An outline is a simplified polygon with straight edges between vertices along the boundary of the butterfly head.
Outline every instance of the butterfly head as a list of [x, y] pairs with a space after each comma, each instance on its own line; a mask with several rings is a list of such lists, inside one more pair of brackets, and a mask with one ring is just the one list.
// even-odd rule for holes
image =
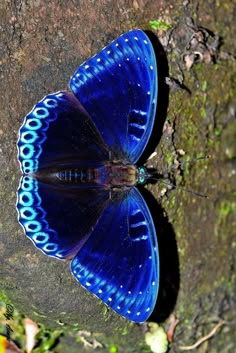
[[142, 166], [138, 168], [137, 179], [137, 183], [140, 184], [145, 184], [148, 179], [151, 178], [152, 175], [148, 172], [146, 168]]

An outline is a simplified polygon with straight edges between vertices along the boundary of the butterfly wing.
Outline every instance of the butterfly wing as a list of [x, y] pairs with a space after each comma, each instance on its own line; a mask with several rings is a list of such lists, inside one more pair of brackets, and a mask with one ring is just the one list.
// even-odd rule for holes
[[87, 239], [105, 207], [110, 194], [106, 191], [90, 189], [65, 189], [61, 187], [41, 182], [29, 176], [24, 176], [21, 179], [18, 191], [17, 203], [18, 217], [19, 221], [23, 228], [26, 235], [33, 241], [35, 245], [47, 255], [60, 258], [70, 258], [74, 256], [83, 245]]
[[[109, 152], [95, 126], [81, 105], [72, 93], [59, 92], [48, 96], [38, 103], [26, 117], [20, 130], [18, 142], [18, 155], [22, 172], [26, 175], [21, 179], [18, 191], [17, 206], [19, 221], [23, 228], [25, 233], [35, 244], [39, 248], [48, 255], [64, 258], [73, 256], [84, 243], [98, 219], [109, 197], [108, 191], [90, 188], [86, 189], [82, 184], [80, 189], [76, 186], [68, 184], [67, 188], [50, 177], [50, 173], [59, 168], [76, 164], [77, 168], [81, 165], [95, 167], [102, 164], [104, 160], [109, 160]], [[48, 179], [43, 178], [44, 182], [38, 176], [43, 174], [46, 169]]]
[[145, 321], [151, 313], [155, 304], [158, 290], [159, 266], [157, 243], [155, 230], [149, 210], [145, 202], [137, 188], [132, 188], [130, 191], [117, 194], [105, 209], [91, 236], [72, 261], [71, 270], [77, 280], [88, 290], [100, 298], [106, 304], [119, 314], [127, 318], [132, 321], [139, 322]]
[[20, 221], [26, 234], [45, 254], [62, 258], [74, 258], [71, 265], [72, 273], [83, 286], [95, 294], [115, 311], [133, 321], [144, 322], [150, 314], [155, 304], [158, 287], [159, 265], [155, 230], [147, 205], [136, 188], [120, 191], [110, 191], [100, 188], [65, 188], [52, 182], [44, 182], [36, 176], [43, 171], [49, 171], [56, 167], [75, 165], [79, 166], [96, 167], [113, 158], [135, 163], [144, 150], [152, 130], [156, 106], [157, 84], [156, 62], [152, 47], [147, 36], [142, 31], [136, 30], [124, 34], [79, 68], [71, 80], [71, 88], [75, 95], [80, 98], [85, 110], [71, 93], [60, 92], [47, 96], [28, 114], [21, 128], [18, 143], [18, 155], [23, 174], [18, 191], [17, 207]]
[[95, 166], [103, 161], [109, 160], [109, 151], [92, 121], [82, 106], [72, 93], [58, 92], [47, 96], [34, 106], [33, 110], [27, 115], [19, 132], [18, 145], [18, 158], [20, 162], [22, 172], [25, 174], [37, 172], [38, 170], [60, 165], [76, 162], [77, 166], [80, 164]]
[[107, 145], [116, 152], [115, 158], [124, 159], [136, 163], [143, 151], [149, 139], [152, 129], [155, 116], [157, 97], [157, 72], [155, 56], [151, 42], [144, 32], [140, 30], [132, 30], [122, 35], [93, 57], [82, 64], [72, 77], [70, 83], [70, 87], [92, 118]]

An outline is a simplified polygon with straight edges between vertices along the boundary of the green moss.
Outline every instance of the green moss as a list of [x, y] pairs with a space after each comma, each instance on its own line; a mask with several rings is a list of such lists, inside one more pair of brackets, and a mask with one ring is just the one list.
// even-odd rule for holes
[[166, 31], [171, 28], [171, 25], [160, 20], [151, 20], [150, 19], [149, 24], [151, 28], [151, 29], [156, 30], [161, 30]]
[[204, 120], [207, 116], [207, 113], [205, 107], [202, 107], [200, 110], [200, 115]]
[[205, 79], [202, 83], [202, 84], [201, 88], [204, 93], [206, 91], [208, 86], [208, 83]]
[[220, 219], [224, 221], [225, 222], [227, 218], [230, 214], [232, 212], [236, 211], [236, 203], [228, 200], [223, 200], [220, 205], [219, 211], [219, 215]]

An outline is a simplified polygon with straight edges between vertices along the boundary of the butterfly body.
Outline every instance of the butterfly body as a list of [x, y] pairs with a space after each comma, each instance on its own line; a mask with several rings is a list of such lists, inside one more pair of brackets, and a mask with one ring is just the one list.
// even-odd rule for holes
[[35, 179], [39, 180], [45, 183], [48, 183], [60, 186], [68, 186], [72, 188], [94, 188], [98, 187], [106, 189], [126, 186], [131, 187], [135, 185], [139, 182], [139, 168], [133, 165], [127, 164], [115, 163], [109, 162], [105, 162], [99, 166], [95, 168], [84, 166], [86, 167], [82, 167], [79, 162], [78, 168], [75, 163], [65, 166], [67, 167], [60, 166], [57, 168], [50, 168], [38, 171], [35, 173], [28, 175]]
[[135, 166], [149, 139], [154, 122], [157, 99], [157, 73], [155, 57], [151, 43], [145, 33], [139, 30], [133, 30], [122, 35], [89, 60], [82, 64], [72, 77], [70, 83], [71, 92], [56, 92], [45, 97], [35, 105], [31, 112], [27, 115], [19, 132], [18, 147], [18, 157], [23, 175], [21, 179], [17, 195], [17, 208], [19, 221], [26, 235], [44, 254], [61, 259], [71, 259], [71, 272], [79, 283], [119, 314], [132, 321], [143, 322], [148, 318], [154, 307], [158, 291], [159, 275], [159, 259], [155, 227], [148, 207], [136, 185], [145, 183], [149, 176], [145, 168]]

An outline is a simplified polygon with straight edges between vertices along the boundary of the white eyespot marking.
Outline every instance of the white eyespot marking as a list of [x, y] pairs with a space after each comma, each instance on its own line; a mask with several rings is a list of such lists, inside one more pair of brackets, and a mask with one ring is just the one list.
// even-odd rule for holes
[[140, 61], [140, 57], [137, 57], [137, 60]]
[[141, 84], [138, 83], [137, 86], [140, 87], [141, 87]]
[[140, 291], [139, 293], [141, 296], [142, 292], [142, 291]]
[[141, 264], [140, 263], [139, 268], [142, 268], [143, 265]]
[[77, 72], [76, 77], [79, 78], [80, 76], [79, 72], [78, 74]]
[[153, 287], [155, 285], [155, 281], [153, 281], [152, 284]]
[[126, 61], [130, 61], [130, 59], [128, 58], [126, 58]]
[[41, 128], [42, 124], [40, 120], [35, 118], [30, 118], [32, 119], [27, 119], [25, 126], [27, 128], [30, 130], [36, 130]]
[[147, 40], [142, 41], [146, 44], [148, 44]]
[[107, 52], [108, 56], [111, 52], [109, 49]]
[[153, 70], [153, 66], [151, 64], [150, 69]]
[[24, 179], [25, 182], [31, 182], [32, 184], [32, 182], [31, 178], [25, 176]]
[[120, 285], [120, 288], [123, 288], [123, 285]]
[[34, 153], [34, 149], [33, 145], [29, 144], [26, 144], [20, 147], [20, 154], [24, 159], [28, 159], [32, 158], [32, 157]]
[[33, 232], [35, 233], [40, 231], [42, 227], [40, 223], [38, 221], [32, 220], [33, 221], [29, 221], [24, 224], [25, 228], [27, 232]]
[[81, 275], [79, 274], [76, 276], [79, 278], [81, 278]]
[[120, 67], [123, 65], [119, 64], [117, 65]]
[[131, 294], [131, 291], [128, 291], [128, 294]]
[[100, 290], [99, 288], [98, 293], [102, 293], [103, 292], [101, 288]]
[[120, 44], [116, 43], [115, 46], [118, 47], [119, 45]]
[[35, 242], [35, 243], [40, 244], [46, 243], [48, 241], [49, 237], [47, 233], [43, 232], [39, 232], [37, 233], [32, 236], [32, 240], [36, 241]]
[[53, 252], [57, 250], [58, 249], [58, 245], [53, 243], [49, 243], [43, 246], [43, 250], [45, 250], [47, 252]]
[[97, 62], [100, 62], [102, 60], [99, 58], [97, 58]]
[[130, 314], [131, 312], [132, 311], [128, 310], [127, 313]]
[[91, 283], [90, 282], [86, 282], [85, 285], [87, 286], [91, 286]]
[[43, 107], [37, 107], [33, 112], [33, 113], [36, 117], [40, 119], [44, 119], [44, 118], [48, 117], [49, 113], [48, 109], [47, 109]]
[[152, 256], [149, 256], [149, 259], [152, 259]]
[[138, 316], [142, 313], [139, 312], [138, 311], [136, 315]]
[[147, 95], [150, 95], [150, 91], [149, 92], [148, 90]]
[[27, 132], [23, 132], [21, 135], [21, 141], [25, 143], [31, 143], [35, 142], [35, 139], [36, 141], [38, 135], [37, 134], [35, 131], [25, 131]]
[[89, 65], [85, 65], [85, 69], [88, 69], [89, 67]]
[[24, 207], [20, 209], [20, 214], [21, 218], [29, 220], [33, 220], [36, 216], [36, 214], [35, 210], [30, 207]]
[[19, 199], [19, 203], [24, 206], [32, 206], [33, 202], [33, 198], [31, 193], [26, 191], [25, 191], [21, 193], [20, 192]]
[[117, 306], [117, 309], [120, 310], [120, 306]]
[[138, 41], [138, 37], [134, 37], [135, 40]]
[[112, 300], [111, 296], [110, 298], [109, 296], [108, 301], [111, 302]]
[[146, 310], [146, 312], [149, 312], [150, 310], [149, 306]]
[[130, 40], [126, 38], [125, 37], [125, 42], [128, 42]]
[[22, 183], [22, 189], [25, 191], [31, 191], [33, 188], [32, 182], [31, 184], [29, 181], [24, 180]]
[[45, 106], [49, 108], [53, 108], [57, 106], [58, 105], [56, 100], [54, 99], [48, 98], [43, 101], [43, 102]]
[[[37, 169], [38, 167], [38, 161], [34, 161], [29, 159], [26, 159], [22, 161], [22, 171], [23, 169], [24, 173], [28, 173], [33, 171]], [[32, 190], [32, 188], [29, 189]]]

